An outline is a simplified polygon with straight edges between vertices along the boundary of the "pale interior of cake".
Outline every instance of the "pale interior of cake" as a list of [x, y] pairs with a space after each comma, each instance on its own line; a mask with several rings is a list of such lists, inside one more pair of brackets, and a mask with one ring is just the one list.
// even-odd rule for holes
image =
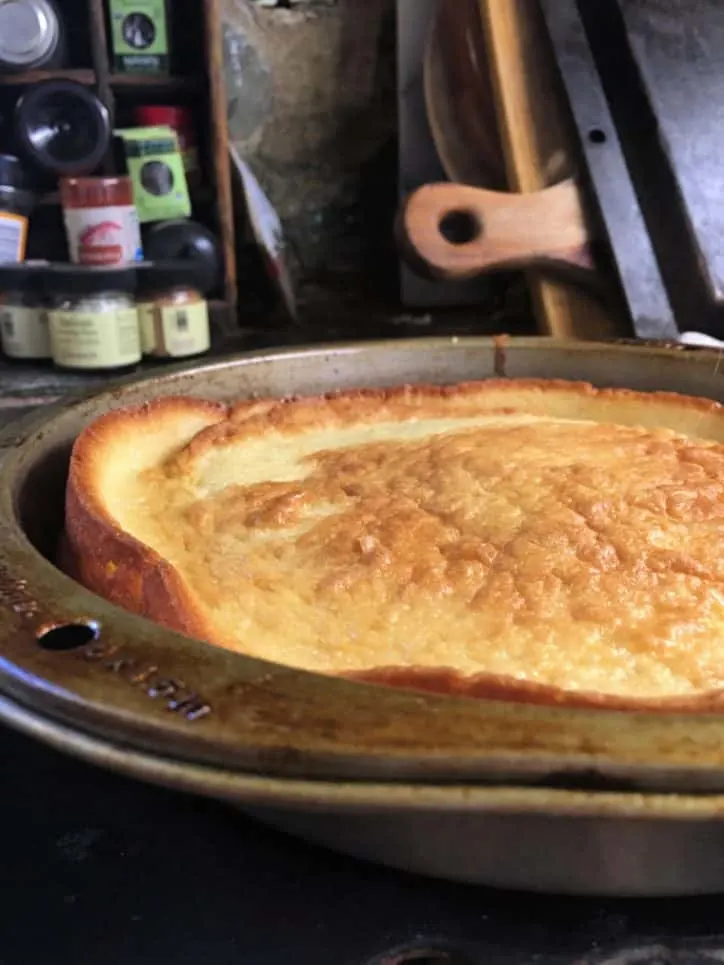
[[[322, 672], [340, 673], [380, 666], [452, 667], [464, 674], [493, 673], [576, 690], [640, 697], [684, 695], [724, 685], [724, 572], [724, 445], [685, 434], [711, 429], [707, 418], [665, 407], [575, 405], [561, 398], [526, 412], [525, 398], [501, 411], [482, 411], [473, 398], [463, 402], [369, 409], [359, 418], [325, 415], [251, 432], [242, 419], [236, 432], [216, 425], [197, 437], [203, 421], [181, 418], [150, 430], [125, 458], [107, 461], [101, 486], [108, 508], [121, 527], [174, 564], [213, 629], [212, 642], [273, 661]], [[681, 431], [654, 427], [668, 411], [668, 422]]]

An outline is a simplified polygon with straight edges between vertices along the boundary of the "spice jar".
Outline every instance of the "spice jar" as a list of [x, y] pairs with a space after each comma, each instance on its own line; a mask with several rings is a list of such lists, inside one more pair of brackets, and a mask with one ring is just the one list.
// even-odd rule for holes
[[76, 81], [60, 78], [52, 78], [26, 86], [16, 103], [13, 113], [14, 138], [22, 155], [34, 172], [35, 179], [51, 185], [59, 178], [89, 175], [97, 169], [105, 157], [111, 142], [111, 121], [109, 109], [94, 92]]
[[109, 0], [108, 5], [114, 66], [117, 71], [129, 73], [160, 74], [168, 72], [171, 52], [170, 47], [171, 31], [170, 4], [165, 0]]
[[0, 0], [0, 72], [11, 72], [55, 68], [63, 65], [65, 53], [64, 31], [58, 9], [52, 0]]
[[127, 176], [111, 177], [92, 177], [66, 178], [60, 180], [60, 193], [71, 258], [76, 264], [97, 265], [117, 265], [138, 261], [143, 257], [139, 224], [134, 202], [132, 180]]
[[0, 265], [0, 335], [3, 351], [8, 358], [26, 361], [48, 361], [51, 357], [49, 326], [45, 302], [42, 293], [41, 277], [46, 262], [28, 263], [21, 265]]
[[189, 184], [197, 184], [200, 172], [198, 152], [192, 111], [186, 107], [164, 105], [141, 105], [133, 112], [139, 127], [169, 127], [177, 134], [179, 148]]
[[13, 155], [0, 154], [0, 263], [22, 262], [25, 255], [29, 216], [35, 200], [34, 196], [26, 187], [25, 173], [19, 159]]
[[130, 267], [113, 267], [97, 268], [76, 266], [50, 267], [44, 275], [45, 291], [52, 294], [53, 304], [49, 312], [50, 334], [53, 361], [60, 367], [89, 371], [117, 371], [133, 367], [141, 360], [141, 350], [138, 315], [134, 299], [136, 283], [135, 270]]
[[158, 358], [175, 359], [192, 357], [207, 352], [210, 347], [210, 330], [208, 306], [202, 290], [202, 271], [193, 263], [183, 261], [147, 263], [138, 267], [137, 276], [138, 313], [143, 354]]

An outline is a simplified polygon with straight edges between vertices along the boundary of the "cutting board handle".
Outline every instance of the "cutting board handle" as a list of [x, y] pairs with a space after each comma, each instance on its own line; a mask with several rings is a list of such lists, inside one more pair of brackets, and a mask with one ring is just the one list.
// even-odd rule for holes
[[549, 188], [526, 194], [497, 192], [460, 184], [440, 183], [425, 185], [412, 193], [405, 202], [398, 220], [398, 237], [403, 253], [436, 277], [449, 280], [460, 280], [494, 270], [548, 266], [584, 270], [593, 269], [589, 233], [581, 207], [578, 186], [569, 179]]

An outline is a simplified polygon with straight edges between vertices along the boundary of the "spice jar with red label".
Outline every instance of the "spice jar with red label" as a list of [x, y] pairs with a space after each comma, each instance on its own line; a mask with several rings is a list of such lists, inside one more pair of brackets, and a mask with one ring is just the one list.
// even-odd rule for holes
[[94, 265], [121, 265], [141, 260], [143, 256], [139, 224], [133, 197], [133, 187], [131, 179], [125, 176], [63, 178], [60, 182], [60, 193], [71, 259], [75, 264]]

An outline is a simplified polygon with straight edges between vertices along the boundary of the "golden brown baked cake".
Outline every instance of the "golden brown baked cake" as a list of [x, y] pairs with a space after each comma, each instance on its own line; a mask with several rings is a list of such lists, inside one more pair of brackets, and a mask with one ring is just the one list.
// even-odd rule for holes
[[445, 387], [415, 386], [288, 400], [253, 401], [227, 406], [188, 398], [165, 398], [141, 407], [108, 413], [85, 430], [74, 445], [67, 491], [66, 525], [71, 570], [83, 584], [112, 601], [190, 635], [261, 658], [314, 671], [477, 696], [616, 707], [703, 706], [724, 680], [724, 410], [718, 403], [668, 394], [595, 389], [582, 383], [500, 380]]

